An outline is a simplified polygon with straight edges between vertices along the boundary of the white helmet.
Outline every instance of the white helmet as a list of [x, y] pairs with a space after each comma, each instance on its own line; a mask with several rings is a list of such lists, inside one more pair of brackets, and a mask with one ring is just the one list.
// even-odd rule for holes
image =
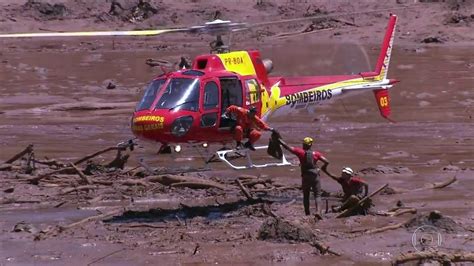
[[350, 167], [344, 167], [342, 170], [342, 172], [347, 174], [351, 176], [355, 173], [354, 172]]

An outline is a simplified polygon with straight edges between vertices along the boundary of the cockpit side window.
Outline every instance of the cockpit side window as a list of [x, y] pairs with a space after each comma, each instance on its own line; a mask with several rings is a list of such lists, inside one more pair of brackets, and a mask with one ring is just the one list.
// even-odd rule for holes
[[205, 85], [204, 92], [204, 100], [203, 104], [204, 110], [215, 109], [218, 107], [219, 103], [219, 91], [218, 86], [214, 81], [210, 81]]
[[136, 111], [138, 111], [150, 109], [151, 106], [154, 101], [155, 100], [160, 88], [161, 88], [164, 83], [165, 83], [166, 79], [158, 79], [151, 82], [146, 89], [143, 97], [136, 107]]
[[172, 78], [168, 83], [154, 109], [184, 110], [198, 111], [199, 103], [199, 97], [200, 93], [199, 88], [199, 79], [185, 78]]

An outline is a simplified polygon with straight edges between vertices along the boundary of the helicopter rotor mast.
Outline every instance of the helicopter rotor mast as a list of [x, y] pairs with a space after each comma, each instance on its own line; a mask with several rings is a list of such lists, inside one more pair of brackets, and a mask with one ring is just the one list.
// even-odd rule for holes
[[211, 53], [225, 53], [230, 51], [229, 46], [224, 44], [222, 37], [224, 35], [229, 35], [236, 31], [248, 29], [247, 23], [234, 23], [228, 20], [223, 20], [218, 19], [206, 23], [202, 26], [196, 26], [189, 28], [189, 33], [202, 33], [212, 35], [216, 37], [216, 40], [212, 41], [210, 44], [211, 49]]

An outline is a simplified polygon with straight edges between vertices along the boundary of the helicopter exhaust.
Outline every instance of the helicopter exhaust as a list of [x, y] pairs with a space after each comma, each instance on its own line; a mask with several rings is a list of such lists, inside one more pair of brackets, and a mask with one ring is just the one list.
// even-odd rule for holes
[[263, 59], [262, 62], [264, 66], [267, 73], [268, 74], [272, 72], [273, 68], [273, 64], [272, 60], [268, 59]]

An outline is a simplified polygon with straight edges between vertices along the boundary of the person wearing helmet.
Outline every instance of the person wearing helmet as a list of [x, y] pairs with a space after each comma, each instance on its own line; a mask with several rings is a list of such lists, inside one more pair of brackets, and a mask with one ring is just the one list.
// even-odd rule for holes
[[354, 175], [354, 171], [349, 167], [344, 167], [340, 177], [334, 176], [329, 174], [329, 176], [341, 185], [344, 195], [342, 200], [343, 204], [339, 207], [333, 208], [334, 211], [342, 211], [346, 209], [350, 208], [356, 204], [359, 200], [368, 195], [368, 184], [363, 180], [361, 178]]
[[360, 198], [367, 196], [368, 192], [368, 184], [363, 180], [361, 178], [354, 175], [354, 171], [349, 167], [343, 167], [340, 177], [328, 175], [333, 179], [340, 184], [344, 194], [343, 201], [347, 200], [350, 196], [356, 196]]
[[302, 148], [296, 147], [292, 147], [287, 144], [280, 138], [280, 142], [283, 147], [298, 157], [300, 162], [302, 180], [303, 200], [304, 209], [306, 215], [310, 215], [309, 201], [310, 191], [312, 190], [315, 198], [316, 216], [320, 219], [322, 218], [321, 211], [321, 189], [319, 168], [317, 164], [317, 160], [323, 162], [323, 166], [321, 168], [328, 176], [327, 167], [329, 162], [320, 152], [311, 150], [313, 139], [309, 137], [305, 137], [303, 140]]
[[270, 131], [274, 132], [274, 129], [269, 127], [268, 125], [257, 116], [257, 109], [253, 106], [248, 109], [240, 107], [234, 105], [230, 105], [226, 110], [225, 115], [234, 114], [237, 119], [237, 124], [233, 130], [235, 140], [238, 148], [242, 147], [242, 143], [243, 137], [248, 138], [248, 140], [243, 147], [247, 148], [251, 150], [255, 150], [254, 143], [258, 141], [262, 134], [259, 130]]

